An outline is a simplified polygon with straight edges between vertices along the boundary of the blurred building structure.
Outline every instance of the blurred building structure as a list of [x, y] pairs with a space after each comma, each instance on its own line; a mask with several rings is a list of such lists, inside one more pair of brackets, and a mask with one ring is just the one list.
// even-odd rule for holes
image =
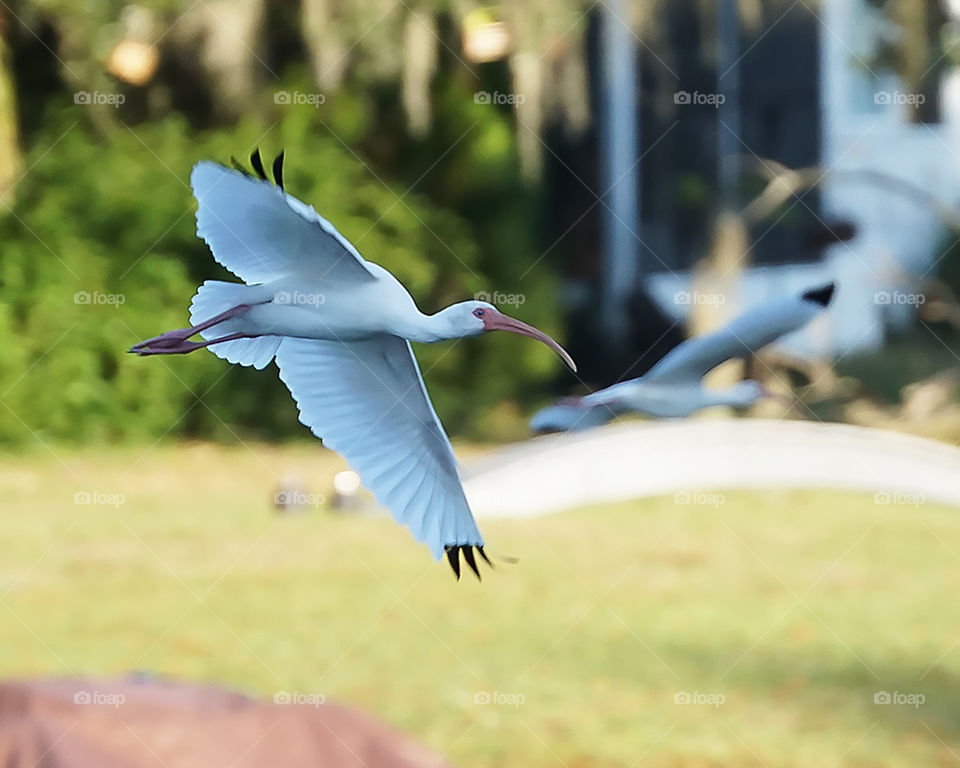
[[[692, 270], [711, 250], [720, 195], [719, 139], [726, 136], [725, 147], [739, 147], [746, 158], [771, 158], [790, 167], [814, 166], [821, 158], [819, 122], [819, 38], [817, 15], [801, 5], [772, 0], [752, 5], [751, 16], [732, 19], [741, 36], [735, 69], [719, 65], [718, 9], [711, 4], [663, 4], [656, 15], [643, 17], [636, 28], [639, 77], [636, 82], [638, 183], [634, 196], [641, 215], [630, 237], [634, 252], [631, 286], [618, 292], [625, 302], [630, 327], [626, 343], [614, 344], [596, 316], [611, 292], [600, 289], [611, 282], [606, 270], [611, 263], [622, 273], [622, 260], [606, 253], [603, 218], [616, 204], [603, 173], [607, 137], [603, 105], [622, 93], [608, 94], [603, 72], [602, 17], [595, 13], [586, 34], [592, 123], [588, 131], [572, 136], [559, 125], [546, 124], [546, 140], [552, 149], [544, 168], [549, 207], [556, 214], [549, 242], [560, 241], [554, 250], [564, 253], [571, 345], [587, 381], [598, 383], [639, 375], [683, 338], [684, 308], [672, 300]], [[807, 234], [820, 224], [819, 190], [806, 192], [804, 202], [776, 223], [751, 229], [750, 263], [758, 265], [804, 264], [820, 260], [820, 249], [809, 245]], [[736, 119], [717, 106], [723, 88], [738, 89], [740, 96]], [[746, 180], [741, 184], [740, 197], [751, 195]]]
[[[855, 241], [829, 249], [827, 266], [852, 287], [837, 311], [844, 312], [846, 337], [836, 333], [838, 346], [880, 346], [887, 325], [902, 326], [912, 320], [915, 304], [881, 301], [887, 296], [916, 294], [920, 281], [936, 273], [945, 226], [935, 204], [952, 210], [960, 199], [960, 70], [943, 66], [947, 58], [941, 55], [929, 68], [924, 89], [920, 92], [891, 71], [877, 67], [875, 52], [890, 33], [887, 22], [864, 0], [825, 0], [822, 4], [822, 106], [823, 166], [828, 172], [822, 187], [824, 213], [852, 218], [861, 233]], [[873, 183], [856, 175], [864, 171], [875, 171], [906, 183], [901, 186]], [[954, 3], [950, 13], [955, 24], [960, 17], [960, 5]]]
[[[722, 20], [690, 9], [673, 9], [664, 18], [665, 32], [671, 57], [641, 53], [641, 186], [644, 203], [635, 267], [637, 280], [669, 323], [686, 323], [699, 301], [727, 301], [731, 310], [828, 280], [839, 280], [841, 289], [829, 315], [781, 343], [781, 350], [797, 357], [827, 357], [879, 348], [890, 330], [904, 327], [914, 316], [922, 282], [935, 275], [947, 229], [942, 212], [953, 210], [960, 199], [960, 77], [940, 43], [942, 30], [960, 22], [960, 2], [945, 3], [942, 19], [936, 3], [918, 3], [926, 16], [914, 24], [922, 34], [919, 71], [909, 74], [911, 51], [890, 51], [891, 45], [907, 45], [911, 33], [867, 0], [822, 0], [817, 5], [781, 3], [771, 0], [746, 11], [740, 3], [741, 57], [737, 63], [740, 81], [734, 84], [718, 62], [717, 30]], [[712, 218], [719, 209], [718, 144], [725, 131], [736, 135], [746, 167], [764, 169], [770, 160], [784, 169], [812, 169], [815, 184], [806, 184], [763, 220], [749, 224], [749, 246], [729, 297], [712, 296], [729, 288], [714, 281], [698, 282], [696, 266], [711, 252]], [[740, 93], [739, 127], [726, 124], [717, 103], [738, 86]], [[745, 203], [767, 183], [755, 172], [741, 182], [741, 198]], [[658, 335], [667, 327], [661, 319], [653, 324]], [[636, 320], [647, 323], [655, 311]]]

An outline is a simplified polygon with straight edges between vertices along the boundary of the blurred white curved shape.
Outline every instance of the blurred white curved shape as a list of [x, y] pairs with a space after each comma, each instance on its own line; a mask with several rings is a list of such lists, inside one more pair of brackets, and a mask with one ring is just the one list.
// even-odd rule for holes
[[896, 503], [897, 499], [908, 498], [960, 507], [960, 448], [931, 440], [879, 429], [829, 423], [751, 419], [662, 422], [627, 422], [576, 434], [549, 435], [506, 447], [474, 465], [463, 486], [477, 517], [531, 517], [589, 505], [671, 494], [743, 489], [832, 489], [873, 493], [880, 503]]

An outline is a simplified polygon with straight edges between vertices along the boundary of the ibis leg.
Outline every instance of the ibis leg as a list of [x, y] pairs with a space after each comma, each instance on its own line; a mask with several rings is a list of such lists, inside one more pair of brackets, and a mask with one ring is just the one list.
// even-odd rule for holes
[[220, 323], [243, 315], [250, 309], [250, 305], [238, 305], [203, 322], [185, 329], [171, 330], [160, 335], [134, 345], [129, 352], [142, 355], [165, 354], [185, 354], [212, 344], [242, 338], [252, 338], [254, 335], [235, 334], [204, 342], [189, 342], [189, 338]]
[[256, 338], [260, 334], [248, 334], [234, 333], [226, 336], [200, 342], [194, 342], [187, 339], [179, 339], [172, 337], [168, 339], [151, 343], [143, 342], [127, 351], [143, 356], [166, 354], [184, 354], [219, 343], [248, 338]]

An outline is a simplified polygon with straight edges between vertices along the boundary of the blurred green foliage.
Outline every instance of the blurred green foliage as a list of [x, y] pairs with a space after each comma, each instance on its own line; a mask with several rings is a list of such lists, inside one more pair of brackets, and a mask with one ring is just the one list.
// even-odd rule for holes
[[[204, 351], [183, 357], [138, 358], [125, 353], [134, 342], [187, 324], [187, 308], [197, 285], [206, 278], [236, 279], [218, 267], [194, 231], [195, 204], [188, 185], [191, 166], [202, 159], [244, 158], [258, 144], [266, 158], [285, 148], [285, 187], [326, 216], [370, 259], [395, 272], [427, 313], [480, 292], [523, 293], [523, 306], [504, 308], [552, 332], [557, 330], [558, 296], [548, 264], [539, 264], [533, 279], [519, 280], [540, 255], [533, 237], [539, 195], [519, 177], [514, 131], [507, 113], [472, 102], [476, 83], [438, 78], [433, 125], [428, 135], [414, 140], [382, 117], [400, 105], [375, 105], [368, 89], [346, 86], [322, 106], [273, 104], [274, 83], [242, 118], [202, 129], [174, 109], [139, 120], [136, 93], [120, 109], [75, 104], [69, 92], [47, 97], [39, 127], [25, 139], [24, 173], [9, 212], [0, 213], [0, 348], [0, 441], [11, 446], [38, 439], [82, 443], [154, 440], [169, 436], [226, 440], [307, 435], [297, 422], [295, 407], [272, 367], [262, 373], [229, 365]], [[482, 439], [504, 434], [504, 413], [517, 417], [522, 404], [558, 369], [551, 352], [527, 340], [496, 334], [486, 338], [416, 348], [436, 408], [450, 431]]]

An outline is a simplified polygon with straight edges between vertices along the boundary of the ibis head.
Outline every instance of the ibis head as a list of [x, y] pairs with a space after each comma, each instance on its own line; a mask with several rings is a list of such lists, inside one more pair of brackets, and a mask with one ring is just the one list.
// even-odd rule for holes
[[560, 344], [541, 330], [501, 312], [490, 303], [479, 301], [467, 301], [452, 305], [440, 313], [451, 326], [452, 336], [473, 336], [493, 331], [506, 331], [536, 339], [553, 350], [574, 373], [578, 369], [572, 358]]
[[536, 328], [515, 318], [506, 315], [490, 305], [486, 305], [474, 307], [471, 314], [483, 323], [483, 332], [502, 330], [530, 337], [539, 341], [552, 349], [572, 371], [576, 372], [577, 368], [572, 358], [561, 345], [548, 335]]

